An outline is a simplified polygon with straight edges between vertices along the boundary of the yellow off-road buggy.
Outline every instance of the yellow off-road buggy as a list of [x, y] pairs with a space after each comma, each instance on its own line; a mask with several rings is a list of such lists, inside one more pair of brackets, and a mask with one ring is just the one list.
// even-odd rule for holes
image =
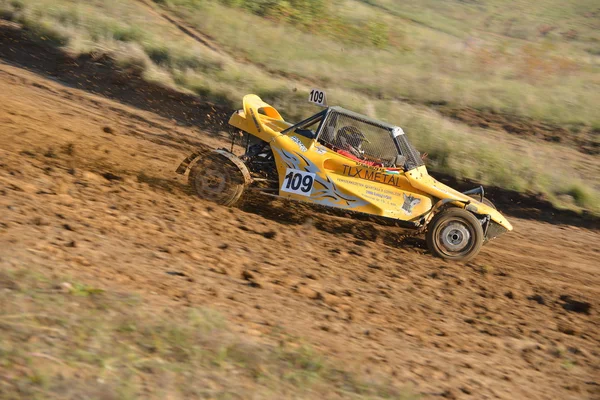
[[285, 121], [277, 110], [254, 95], [246, 95], [243, 100], [243, 108], [232, 115], [228, 123], [247, 133], [246, 153], [239, 157], [224, 148], [206, 154], [194, 153], [184, 160], [176, 171], [182, 175], [190, 168], [189, 182], [199, 197], [227, 206], [234, 205], [248, 186], [260, 187], [260, 191], [281, 197], [392, 219], [402, 227], [426, 232], [426, 240], [431, 253], [446, 259], [465, 261], [474, 257], [484, 243], [513, 228], [484, 195], [482, 187], [461, 193], [437, 181], [429, 175], [418, 152], [412, 146], [401, 128], [337, 107], [328, 107], [307, 119], [293, 125]]

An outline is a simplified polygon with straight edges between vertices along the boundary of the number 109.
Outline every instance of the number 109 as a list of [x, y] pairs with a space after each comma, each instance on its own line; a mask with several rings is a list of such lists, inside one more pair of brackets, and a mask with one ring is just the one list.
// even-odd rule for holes
[[284, 185], [286, 189], [290, 189], [294, 191], [300, 190], [305, 193], [307, 193], [311, 190], [313, 183], [313, 177], [309, 175], [305, 175], [303, 176], [299, 173], [289, 172], [284, 179]]

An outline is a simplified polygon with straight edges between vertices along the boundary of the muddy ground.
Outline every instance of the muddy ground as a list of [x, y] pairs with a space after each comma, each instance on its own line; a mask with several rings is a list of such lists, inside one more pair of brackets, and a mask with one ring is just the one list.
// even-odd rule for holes
[[192, 149], [222, 146], [225, 137], [182, 125], [169, 118], [75, 88], [0, 61], [0, 268], [26, 266], [106, 287], [152, 296], [153, 301], [180, 309], [205, 305], [223, 312], [239, 331], [257, 337], [276, 330], [304, 338], [322, 353], [360, 370], [366, 376], [383, 376], [412, 387], [425, 398], [499, 399], [600, 399], [600, 299], [600, 233], [594, 224], [569, 225], [510, 217], [516, 230], [487, 245], [473, 263], [464, 265], [431, 258], [420, 238], [403, 239], [394, 228], [310, 212], [308, 208], [256, 197], [239, 208], [222, 208], [193, 197], [174, 168]]

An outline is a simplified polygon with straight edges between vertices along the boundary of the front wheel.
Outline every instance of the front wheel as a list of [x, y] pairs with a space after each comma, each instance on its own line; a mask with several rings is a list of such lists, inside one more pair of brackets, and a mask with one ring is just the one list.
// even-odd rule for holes
[[458, 261], [467, 261], [478, 255], [484, 240], [484, 233], [480, 222], [473, 214], [466, 210], [461, 208], [448, 208], [435, 215], [429, 224], [426, 237], [427, 244], [433, 255], [449, 260]]
[[213, 153], [201, 159], [191, 168], [188, 180], [189, 184], [200, 198], [211, 201], [224, 206], [233, 206], [240, 198], [245, 188], [245, 183], [244, 176], [240, 168], [227, 158], [218, 154]]

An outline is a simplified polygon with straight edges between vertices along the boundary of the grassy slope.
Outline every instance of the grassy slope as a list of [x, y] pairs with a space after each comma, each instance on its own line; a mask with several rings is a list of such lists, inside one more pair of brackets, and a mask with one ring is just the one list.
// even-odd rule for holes
[[[563, 123], [582, 123], [600, 126], [594, 105], [599, 99], [598, 57], [587, 51], [595, 52], [599, 50], [600, 35], [593, 29], [596, 19], [584, 17], [586, 7], [582, 7], [577, 15], [565, 6], [565, 13], [575, 15], [580, 26], [587, 29], [571, 41], [563, 37], [569, 25], [559, 25], [544, 37], [536, 32], [545, 25], [553, 27], [560, 21], [529, 14], [534, 22], [523, 21], [523, 17], [511, 23], [513, 13], [519, 15], [513, 4], [506, 9], [492, 8], [477, 9], [462, 2], [428, 1], [425, 6], [411, 6], [404, 2], [387, 2], [346, 0], [330, 7], [332, 13], [351, 25], [368, 27], [369, 21], [379, 21], [385, 24], [389, 43], [382, 49], [353, 41], [336, 40], [341, 33], [322, 33], [319, 26], [309, 31], [266, 21], [262, 18], [208, 1], [167, 0], [168, 8], [212, 36], [229, 49], [272, 68], [327, 83], [332, 86], [341, 86], [385, 98], [408, 98], [424, 102], [441, 101], [507, 111], [516, 114]], [[552, 4], [538, 4], [538, 8], [562, 9]], [[370, 6], [365, 3], [375, 4], [383, 8]], [[370, 36], [366, 27], [364, 35]]]
[[297, 398], [416, 399], [406, 390], [396, 388], [392, 385], [366, 381], [332, 364], [296, 338], [285, 336], [274, 330], [270, 339], [274, 345], [234, 333], [221, 315], [209, 309], [184, 310], [161, 305], [133, 294], [101, 289], [81, 283], [73, 283], [66, 277], [41, 275], [42, 269], [7, 269], [0, 270], [0, 398], [5, 399], [124, 399], [137, 398], [160, 399], [214, 398], [223, 399], [246, 398], [264, 399]]
[[[192, 40], [141, 1], [94, 0], [84, 3], [68, 0], [0, 0], [2, 13], [34, 30], [34, 34], [50, 40], [74, 53], [97, 51], [110, 53], [123, 63], [134, 63], [142, 66], [148, 79], [195, 92], [207, 98], [237, 106], [243, 93], [255, 92], [272, 102], [288, 116], [299, 118], [312, 110], [305, 102], [306, 89], [314, 82], [328, 89], [329, 101], [401, 124], [421, 150], [428, 153], [433, 169], [521, 191], [542, 192], [559, 205], [600, 212], [598, 161], [561, 146], [541, 144], [518, 139], [504, 140], [500, 134], [453, 123], [424, 107], [406, 104], [397, 98], [407, 98], [421, 102], [446, 100], [453, 104], [493, 108], [571, 125], [582, 124], [590, 129], [599, 124], [595, 108], [600, 94], [597, 62], [598, 34], [593, 25], [596, 20], [586, 17], [590, 4], [559, 7], [551, 0], [521, 13], [525, 3], [492, 1], [477, 7], [458, 1], [450, 6], [431, 0], [423, 7], [417, 8], [395, 2], [345, 0], [329, 5], [338, 19], [321, 24], [282, 23], [253, 14], [240, 7], [233, 8], [208, 0], [167, 0], [159, 2], [175, 15], [214, 38], [219, 47], [216, 51]], [[376, 45], [371, 28], [373, 21], [384, 25], [385, 41]], [[349, 25], [366, 29], [366, 40], [340, 28]], [[557, 27], [541, 38], [538, 30], [544, 25]], [[577, 27], [577, 35], [570, 39], [564, 38], [572, 27]], [[261, 64], [278, 73], [267, 73]]]

